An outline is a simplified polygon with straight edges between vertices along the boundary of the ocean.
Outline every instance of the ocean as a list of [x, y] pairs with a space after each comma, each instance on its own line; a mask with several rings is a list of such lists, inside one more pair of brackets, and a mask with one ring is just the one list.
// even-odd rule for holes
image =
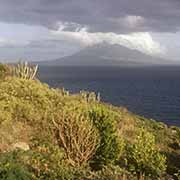
[[48, 84], [52, 87], [64, 88], [72, 93], [76, 93], [82, 90], [89, 91], [100, 92], [102, 101], [118, 106], [122, 106], [127, 107], [128, 110], [139, 115], [159, 121], [161, 121], [169, 125], [173, 125], [180, 126], [180, 66], [174, 67], [74, 67], [44, 66], [40, 66], [39, 72], [38, 76], [40, 80]]

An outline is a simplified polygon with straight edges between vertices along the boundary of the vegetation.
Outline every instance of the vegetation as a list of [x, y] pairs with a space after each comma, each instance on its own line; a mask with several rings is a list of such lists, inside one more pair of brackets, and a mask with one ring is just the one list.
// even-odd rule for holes
[[84, 115], [81, 113], [75, 111], [71, 111], [69, 112], [65, 110], [63, 110], [63, 112], [57, 114], [57, 117], [52, 119], [55, 129], [54, 131], [56, 140], [57, 140], [59, 147], [63, 147], [67, 159], [72, 166], [81, 166], [94, 156], [94, 154], [95, 154], [99, 139], [99, 135], [97, 130], [94, 126], [92, 122], [90, 121], [89, 117]]
[[128, 148], [127, 159], [127, 165], [129, 166], [129, 170], [136, 173], [140, 178], [140, 175], [150, 176], [152, 176], [150, 177], [159, 175], [166, 170], [166, 160], [165, 156], [160, 154], [156, 148], [155, 145], [155, 138], [151, 133], [147, 132], [143, 129], [139, 131], [139, 133], [135, 140], [135, 142]]
[[105, 165], [116, 163], [114, 162], [117, 161], [122, 154], [123, 148], [124, 148], [124, 144], [123, 139], [119, 136], [118, 135], [118, 131], [116, 130], [117, 124], [116, 118], [118, 118], [116, 114], [112, 111], [110, 111], [102, 106], [100, 105], [96, 105], [95, 107], [91, 107], [89, 114], [90, 117], [93, 121], [96, 127], [99, 131], [101, 139], [100, 137], [100, 139], [99, 148], [98, 146], [94, 159], [93, 157], [93, 162], [92, 164], [94, 169], [100, 169]]
[[12, 75], [20, 78], [27, 79], [34, 79], [36, 75], [38, 69], [38, 65], [34, 66], [27, 65], [29, 64], [26, 62], [19, 62], [21, 63], [16, 64], [18, 65], [12, 66]]
[[0, 79], [2, 79], [6, 77], [8, 74], [9, 76], [10, 70], [9, 66], [1, 64], [0, 65]]
[[[100, 96], [95, 94], [82, 91], [78, 94], [69, 94], [69, 92], [63, 89], [53, 89], [42, 83], [35, 78], [35, 73], [32, 79], [32, 72], [26, 71], [25, 75], [20, 76], [21, 72], [25, 68], [19, 68], [20, 73], [12, 73], [15, 66], [0, 65], [0, 167], [0, 179], [15, 180], [26, 180], [30, 179], [35, 180], [60, 180], [72, 180], [76, 179], [91, 180], [99, 180], [154, 179], [166, 179], [170, 178], [175, 179], [179, 179], [180, 167], [180, 129], [177, 127], [168, 127], [164, 124], [138, 116], [133, 114], [123, 107], [116, 107], [100, 102]], [[25, 69], [31, 68], [27, 63]]]

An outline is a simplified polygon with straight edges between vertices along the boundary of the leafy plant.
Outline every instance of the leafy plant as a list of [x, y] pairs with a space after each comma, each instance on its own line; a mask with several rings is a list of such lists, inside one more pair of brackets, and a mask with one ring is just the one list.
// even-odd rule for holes
[[91, 109], [90, 108], [89, 114], [91, 119], [93, 120], [94, 124], [99, 131], [100, 135], [100, 144], [94, 156], [93, 160], [92, 165], [94, 169], [100, 169], [105, 165], [113, 163], [120, 157], [124, 148], [124, 141], [118, 136], [117, 129], [116, 124], [117, 126], [117, 122], [113, 113], [100, 105], [101, 106], [96, 106]]
[[4, 79], [6, 76], [10, 74], [10, 71], [9, 73], [10, 69], [9, 66], [8, 66], [4, 64], [0, 64], [0, 79]]
[[134, 144], [130, 145], [128, 149], [127, 150], [127, 164], [131, 172], [135, 172], [140, 178], [141, 175], [150, 176], [158, 176], [165, 172], [166, 168], [166, 157], [158, 152], [157, 148], [156, 150], [155, 138], [152, 134], [148, 132], [143, 129], [142, 128], [139, 132], [135, 141]]
[[91, 178], [93, 179], [100, 180], [129, 180], [127, 179], [132, 180], [134, 179], [132, 175], [124, 169], [123, 169], [118, 166], [112, 165], [107, 165], [109, 166], [104, 166], [101, 170], [97, 171], [94, 175], [95, 176]]
[[25, 165], [19, 161], [18, 154], [18, 152], [14, 151], [16, 152], [12, 152], [4, 154], [0, 154], [0, 179], [3, 180], [31, 180], [32, 178], [32, 174], [30, 173]]

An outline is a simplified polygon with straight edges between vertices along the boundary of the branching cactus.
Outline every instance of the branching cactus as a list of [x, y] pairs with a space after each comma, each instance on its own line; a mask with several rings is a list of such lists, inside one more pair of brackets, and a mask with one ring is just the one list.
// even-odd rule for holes
[[32, 66], [29, 65], [28, 62], [21, 62], [19, 63], [15, 66], [12, 68], [12, 72], [13, 76], [14, 76], [24, 79], [34, 79], [37, 73], [38, 67], [38, 65]]
[[96, 96], [96, 93], [92, 92], [80, 91], [80, 96], [85, 100], [88, 102], [98, 102], [98, 104], [101, 100], [100, 94], [99, 92]]
[[73, 166], [80, 166], [87, 163], [87, 161], [91, 159], [95, 153], [98, 145], [99, 143], [99, 134], [98, 130], [94, 127], [93, 123], [84, 115], [76, 112], [70, 112], [66, 111], [68, 112], [64, 112], [60, 115], [57, 114], [57, 118], [53, 117], [52, 120], [55, 130], [55, 136], [58, 142], [59, 146], [63, 148], [67, 157], [69, 163]]

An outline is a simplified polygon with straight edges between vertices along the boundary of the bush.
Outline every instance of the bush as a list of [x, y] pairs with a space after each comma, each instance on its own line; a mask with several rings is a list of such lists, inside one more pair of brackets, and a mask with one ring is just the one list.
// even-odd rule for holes
[[155, 137], [150, 133], [142, 129], [141, 129], [133, 145], [130, 146], [127, 150], [127, 161], [129, 169], [131, 172], [135, 172], [138, 176], [142, 175], [149, 176], [160, 176], [166, 169], [166, 160], [165, 156], [160, 154], [156, 149], [155, 141]]
[[2, 78], [7, 77], [5, 76], [9, 74], [8, 73], [9, 69], [7, 65], [1, 64], [0, 65], [0, 79], [4, 79]]
[[55, 129], [55, 137], [60, 147], [64, 149], [66, 156], [66, 157], [71, 165], [76, 166], [81, 166], [89, 161], [95, 153], [96, 151], [97, 146], [99, 142], [99, 135], [97, 130], [93, 125], [92, 123], [86, 115], [77, 111], [69, 111], [64, 108], [63, 112], [62, 112], [58, 114], [53, 118], [53, 122]]
[[32, 175], [28, 170], [27, 168], [23, 163], [19, 162], [18, 152], [10, 152], [10, 153], [0, 154], [0, 179], [3, 180], [32, 180]]
[[101, 180], [132, 180], [134, 179], [130, 173], [125, 170], [120, 168], [119, 166], [109, 165], [110, 166], [106, 166], [101, 169], [103, 170], [98, 171], [95, 173], [93, 178], [90, 179]]
[[[42, 141], [44, 140], [49, 142], [54, 143], [52, 135], [52, 132], [50, 132], [49, 128], [51, 121], [51, 115], [53, 112], [55, 107], [61, 105], [61, 101], [62, 97], [60, 93], [55, 90], [51, 90], [48, 86], [43, 84], [38, 81], [19, 79], [10, 77], [3, 81], [0, 82], [0, 130], [0, 151], [2, 145], [10, 145], [15, 142], [25, 142], [30, 143], [31, 139], [37, 138]], [[20, 129], [18, 124], [22, 124], [24, 130]], [[29, 134], [22, 132], [26, 132], [26, 131], [33, 132]], [[25, 134], [27, 134], [27, 138]], [[9, 139], [9, 141], [6, 140]]]
[[110, 111], [102, 106], [100, 104], [99, 106], [93, 107], [89, 112], [90, 118], [93, 120], [94, 124], [99, 131], [100, 135], [100, 144], [94, 156], [93, 160], [91, 164], [94, 169], [100, 169], [105, 165], [112, 164], [117, 160], [118, 160], [122, 153], [124, 147], [124, 143], [122, 139], [118, 136], [117, 129], [117, 122], [115, 116], [112, 111]]
[[32, 150], [24, 152], [25, 151], [15, 151], [7, 153], [0, 154], [0, 179], [3, 180], [37, 180], [35, 179], [42, 180], [56, 180], [54, 179], [68, 180], [81, 179], [79, 178], [84, 177], [86, 171], [80, 169], [76, 167], [76, 168], [70, 167], [72, 166], [67, 166], [63, 161], [63, 151], [57, 147], [53, 147], [48, 145], [42, 145], [44, 146], [39, 146], [36, 150]]
[[7, 112], [10, 114], [13, 120], [24, 121], [28, 122], [32, 124], [34, 123], [34, 120], [37, 124], [38, 120], [42, 122], [42, 119], [44, 119], [46, 114], [50, 114], [52, 107], [56, 101], [60, 101], [61, 99], [61, 94], [60, 94], [54, 90], [50, 90], [48, 86], [37, 81], [27, 80], [15, 78], [7, 78], [6, 81], [0, 82], [0, 99], [1, 97], [0, 106], [0, 111]]
[[34, 175], [35, 179], [42, 180], [50, 180], [59, 179], [61, 178], [62, 180], [69, 179], [73, 176], [72, 171], [71, 173], [69, 168], [63, 163], [64, 157], [64, 151], [57, 146], [54, 146], [50, 144], [42, 144], [38, 146], [34, 148], [36, 149], [30, 151], [26, 153], [25, 158], [26, 161], [24, 163], [29, 167], [29, 171]]

